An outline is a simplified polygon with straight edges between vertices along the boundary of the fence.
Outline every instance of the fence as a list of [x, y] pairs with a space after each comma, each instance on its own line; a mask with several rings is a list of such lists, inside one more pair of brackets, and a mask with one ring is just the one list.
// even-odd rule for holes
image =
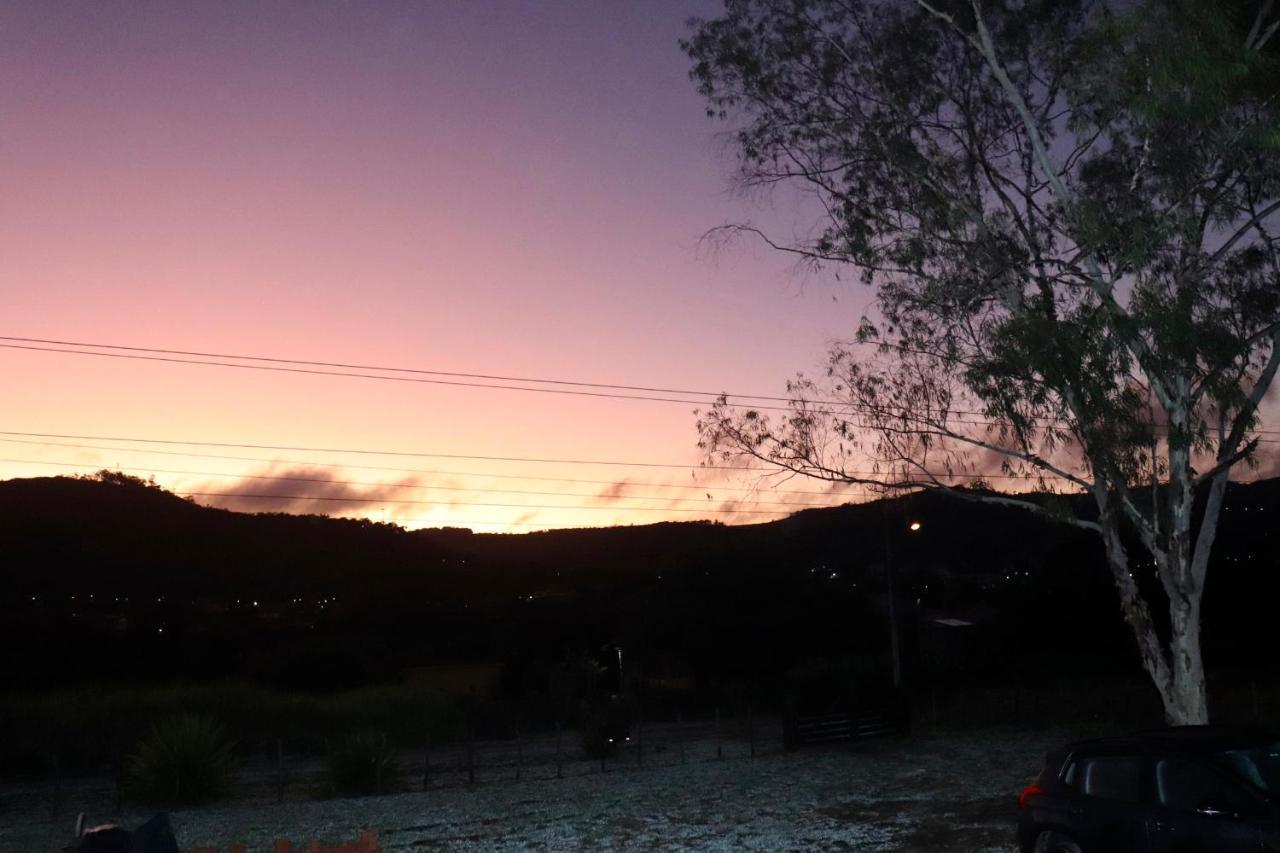
[[[539, 733], [517, 732], [515, 737], [499, 740], [481, 740], [469, 735], [444, 743], [433, 743], [425, 736], [420, 747], [397, 749], [381, 790], [366, 792], [391, 794], [517, 782], [535, 782], [625, 770], [641, 770], [705, 761], [747, 760], [783, 750], [782, 723], [776, 716], [759, 716], [749, 711], [731, 716], [717, 711], [704, 717], [657, 720], [639, 719], [630, 729], [630, 740], [605, 753], [586, 754], [581, 733], [566, 727]], [[287, 739], [240, 745], [245, 754], [236, 771], [231, 799], [244, 804], [310, 801], [327, 795], [328, 757], [308, 751], [291, 749]], [[81, 811], [97, 816], [120, 814], [135, 806], [127, 800], [119, 762], [113, 772], [73, 776], [57, 773], [28, 785], [12, 786], [5, 805], [30, 814], [44, 813], [54, 819]]]
[[[695, 718], [642, 719], [631, 729], [632, 740], [613, 753], [585, 756], [580, 733], [565, 727], [535, 734], [519, 732], [513, 738], [480, 740], [471, 734], [443, 743], [433, 743], [426, 733], [417, 747], [400, 747], [395, 754], [396, 773], [389, 773], [380, 793], [431, 790], [509, 782], [530, 782], [630, 768], [642, 769], [703, 761], [748, 759], [782, 751], [785, 737], [782, 718], [744, 710], [731, 716], [719, 711]], [[918, 686], [910, 693], [911, 732], [925, 736], [1006, 726], [1020, 728], [1074, 728], [1097, 735], [1158, 726], [1163, 720], [1157, 695], [1144, 680], [1123, 683], [1104, 683], [975, 687]], [[290, 744], [284, 737], [254, 744], [236, 774], [234, 800], [263, 803], [308, 800], [323, 796], [328, 764], [325, 756]], [[97, 815], [119, 813], [126, 807], [119, 762], [114, 773], [76, 776], [58, 773], [11, 787], [5, 806], [19, 812], [61, 815], [83, 810]], [[1216, 722], [1251, 724], [1274, 729], [1280, 721], [1280, 684], [1262, 679], [1210, 682], [1211, 700]]]

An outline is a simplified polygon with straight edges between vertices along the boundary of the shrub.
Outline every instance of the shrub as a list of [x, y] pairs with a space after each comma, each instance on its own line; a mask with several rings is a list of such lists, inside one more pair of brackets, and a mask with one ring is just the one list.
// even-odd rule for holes
[[185, 714], [160, 720], [140, 742], [128, 760], [127, 787], [130, 797], [144, 803], [160, 805], [193, 805], [223, 798], [230, 793], [235, 765], [232, 743], [221, 723], [207, 715]]
[[394, 746], [384, 732], [374, 731], [364, 731], [351, 736], [337, 744], [329, 756], [327, 793], [331, 795], [357, 795], [380, 794], [397, 789], [401, 783], [401, 769], [398, 763]]

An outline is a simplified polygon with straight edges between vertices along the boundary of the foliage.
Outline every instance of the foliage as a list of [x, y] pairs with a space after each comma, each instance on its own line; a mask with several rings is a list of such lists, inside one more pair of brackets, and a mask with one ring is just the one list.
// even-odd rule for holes
[[161, 720], [190, 717], [217, 719], [242, 749], [273, 750], [275, 740], [284, 736], [286, 749], [322, 755], [327, 741], [334, 742], [348, 732], [372, 729], [385, 732], [400, 744], [420, 744], [427, 726], [435, 743], [454, 739], [460, 730], [459, 712], [451, 698], [408, 685], [387, 685], [329, 694], [278, 691], [247, 684], [226, 683], [218, 684], [156, 687], [83, 688], [28, 696], [9, 696], [0, 701], [0, 720], [7, 731], [22, 734], [0, 743], [0, 764], [10, 769], [45, 770], [52, 755], [64, 769], [99, 767], [114, 764]]
[[327, 773], [328, 793], [335, 795], [361, 795], [380, 794], [397, 790], [402, 782], [402, 770], [397, 760], [394, 745], [385, 732], [366, 730], [347, 737], [338, 743], [329, 755]]
[[210, 716], [187, 714], [164, 719], [156, 723], [129, 758], [127, 770], [127, 785], [130, 797], [144, 803], [158, 805], [192, 805], [218, 800], [230, 794], [234, 768], [233, 745], [222, 724]]
[[[821, 205], [820, 227], [797, 243], [779, 244], [748, 223], [718, 233], [754, 234], [816, 266], [852, 266], [877, 290], [877, 316], [865, 318], [853, 339], [833, 347], [825, 376], [791, 383], [792, 403], [782, 415], [736, 408], [725, 398], [699, 421], [703, 446], [712, 457], [755, 456], [794, 473], [891, 489], [944, 488], [966, 497], [1045, 511], [1042, 503], [955, 488], [973, 476], [999, 476], [1044, 489], [1091, 494], [1098, 516], [1058, 516], [1102, 537], [1126, 618], [1171, 720], [1207, 720], [1199, 637], [1200, 599], [1230, 470], [1256, 455], [1258, 407], [1280, 365], [1280, 118], [1273, 81], [1280, 78], [1277, 11], [1271, 2], [1032, 0], [1023, 3], [863, 0], [727, 0], [723, 17], [696, 22], [684, 46], [712, 116], [734, 120], [741, 180], [746, 187], [801, 186]], [[1164, 636], [1121, 538], [1121, 524], [1132, 527], [1156, 566], [1155, 588], [1169, 606]], [[1202, 524], [1191, 524], [1197, 494], [1208, 502]]]

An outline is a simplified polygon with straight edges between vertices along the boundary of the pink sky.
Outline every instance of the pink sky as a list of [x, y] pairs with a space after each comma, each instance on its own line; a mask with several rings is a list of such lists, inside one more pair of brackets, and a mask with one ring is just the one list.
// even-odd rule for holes
[[[730, 165], [676, 46], [688, 15], [714, 13], [714, 3], [692, 1], [628, 4], [571, 3], [143, 4], [109, 2], [0, 5], [0, 141], [4, 202], [0, 208], [0, 334], [497, 374], [775, 394], [792, 373], [820, 365], [828, 340], [850, 334], [870, 294], [827, 279], [798, 279], [786, 260], [751, 248], [710, 257], [697, 249], [700, 233], [727, 220], [756, 219], [789, 234], [804, 225], [805, 207], [789, 200], [761, 207], [727, 193]], [[303, 376], [0, 350], [5, 431], [484, 455], [698, 463], [692, 406]], [[229, 486], [234, 478], [159, 472], [274, 473], [446, 489], [270, 483], [272, 493], [326, 493], [425, 503], [302, 505], [420, 525], [450, 523], [490, 530], [689, 519], [741, 492], [670, 488], [702, 482], [692, 471], [192, 448], [198, 457], [0, 442], [0, 478], [121, 466], [180, 491]], [[623, 478], [630, 484], [608, 493], [668, 499], [586, 499]], [[347, 464], [451, 472], [447, 475], [337, 467]], [[476, 503], [608, 507], [535, 510]], [[705, 517], [737, 522], [773, 517], [707, 513]], [[757, 500], [809, 500], [803, 496], [759, 494]], [[550, 496], [484, 491], [497, 488], [556, 493]], [[207, 458], [207, 454], [250, 456], [263, 462]], [[242, 508], [275, 508], [262, 501], [241, 500]], [[125, 448], [120, 442], [63, 441]]]

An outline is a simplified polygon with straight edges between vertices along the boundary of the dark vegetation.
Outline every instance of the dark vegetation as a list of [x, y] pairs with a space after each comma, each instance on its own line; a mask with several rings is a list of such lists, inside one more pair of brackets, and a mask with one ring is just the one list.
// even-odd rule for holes
[[363, 730], [347, 736], [337, 743], [328, 756], [327, 790], [320, 793], [328, 795], [367, 795], [380, 794], [398, 790], [402, 783], [403, 773], [397, 758], [395, 745], [385, 732], [374, 730]]
[[235, 766], [234, 745], [220, 721], [208, 715], [186, 714], [158, 720], [129, 757], [126, 780], [131, 798], [147, 804], [168, 806], [191, 805], [218, 800], [230, 794]]
[[[893, 556], [908, 687], [1034, 684], [1137, 675], [1137, 664], [1095, 539], [1024, 513], [933, 495], [802, 512], [780, 522], [738, 527], [696, 523], [485, 536], [458, 530], [412, 532], [370, 522], [276, 515], [249, 515], [203, 508], [139, 481], [114, 476], [107, 481], [52, 478], [0, 482], [0, 660], [7, 677], [0, 713], [7, 731], [31, 732], [28, 738], [6, 739], [5, 767], [44, 765], [55, 751], [64, 765], [96, 764], [127, 753], [159, 716], [187, 712], [213, 713], [245, 748], [263, 748], [282, 731], [317, 755], [352, 731], [381, 731], [401, 745], [420, 745], [425, 725], [440, 739], [458, 735], [462, 718], [481, 735], [500, 736], [579, 720], [601, 692], [600, 662], [621, 646], [624, 665], [610, 676], [650, 716], [705, 712], [714, 706], [779, 711], [788, 691], [810, 692], [833, 672], [849, 673], [859, 691], [881, 691], [889, 680], [884, 561], [887, 543]], [[1276, 657], [1276, 638], [1262, 629], [1279, 587], [1271, 519], [1280, 517], [1280, 480], [1231, 488], [1206, 601], [1205, 637], [1210, 673], [1247, 672], [1266, 679]], [[451, 699], [403, 680], [419, 666], [483, 662], [502, 664], [498, 695]]]

